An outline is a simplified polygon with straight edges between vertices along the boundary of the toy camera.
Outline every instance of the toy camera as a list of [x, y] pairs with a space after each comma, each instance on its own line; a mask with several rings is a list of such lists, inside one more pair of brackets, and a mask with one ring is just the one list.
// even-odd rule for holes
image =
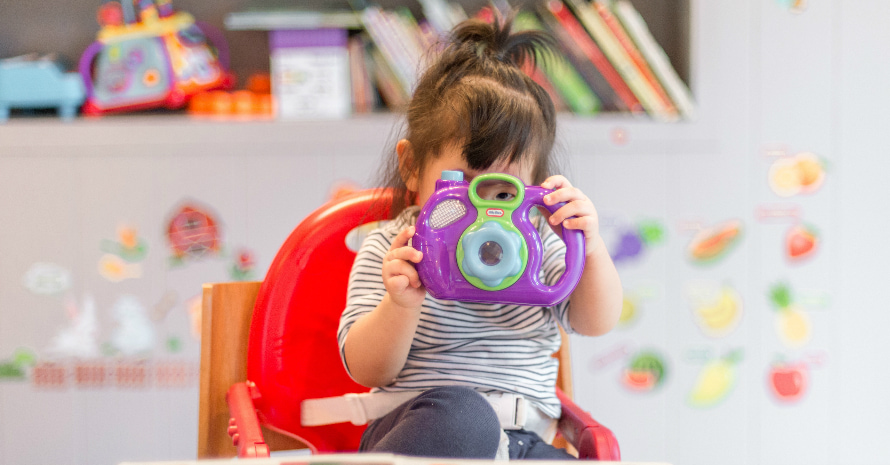
[[99, 12], [99, 21], [102, 26], [96, 41], [87, 48], [80, 60], [79, 67], [87, 92], [87, 99], [83, 109], [85, 114], [97, 115], [109, 112], [164, 107], [175, 109], [183, 106], [192, 95], [205, 91], [231, 87], [234, 78], [226, 71], [227, 52], [221, 34], [204, 24], [199, 25], [189, 13], [173, 11], [169, 0], [139, 0], [138, 17], [132, 0], [105, 3]]
[[[443, 171], [441, 179], [436, 182], [436, 191], [421, 210], [412, 242], [413, 247], [423, 253], [423, 258], [416, 266], [421, 281], [432, 296], [438, 299], [543, 306], [552, 306], [566, 299], [575, 288], [583, 270], [585, 250], [582, 231], [563, 229], [563, 239], [566, 245], [566, 270], [555, 285], [549, 286], [540, 281], [543, 250], [541, 239], [529, 217], [531, 207], [545, 206], [552, 214], [565, 203], [547, 206], [542, 198], [553, 190], [535, 186], [526, 186], [518, 179], [510, 175], [495, 173], [478, 176], [470, 183], [463, 180], [463, 173], [458, 171]], [[516, 190], [511, 200], [480, 198], [478, 187], [494, 182], [510, 185]]]

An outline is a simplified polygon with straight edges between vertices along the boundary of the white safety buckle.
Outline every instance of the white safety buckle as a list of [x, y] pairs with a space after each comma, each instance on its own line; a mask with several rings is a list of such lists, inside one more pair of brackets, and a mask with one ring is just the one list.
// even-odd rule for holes
[[515, 403], [513, 419], [513, 424], [516, 429], [521, 429], [525, 426], [527, 419], [527, 401], [524, 397], [516, 395], [514, 405]]
[[357, 426], [366, 424], [370, 421], [361, 398], [358, 393], [348, 393], [343, 396], [345, 399], [350, 411], [350, 422]]

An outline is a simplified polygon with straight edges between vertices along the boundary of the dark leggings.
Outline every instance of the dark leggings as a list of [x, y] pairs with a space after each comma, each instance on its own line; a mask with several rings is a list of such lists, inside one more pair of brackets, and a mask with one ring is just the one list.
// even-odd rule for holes
[[[451, 386], [431, 389], [410, 400], [383, 417], [371, 423], [362, 437], [360, 451], [385, 452], [413, 456], [454, 458], [494, 459], [498, 448], [501, 428], [495, 412], [485, 398], [470, 388], [458, 386]], [[571, 455], [546, 443], [535, 433], [523, 430], [511, 430], [506, 432], [510, 439], [509, 450], [510, 459], [574, 459]]]

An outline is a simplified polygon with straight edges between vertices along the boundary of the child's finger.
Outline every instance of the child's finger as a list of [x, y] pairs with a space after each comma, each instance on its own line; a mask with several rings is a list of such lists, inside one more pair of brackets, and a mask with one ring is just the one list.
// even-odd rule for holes
[[420, 282], [419, 276], [415, 268], [407, 262], [402, 260], [395, 260], [397, 261], [392, 261], [384, 265], [384, 276], [387, 278], [395, 276], [402, 276], [406, 277], [410, 286], [416, 288], [420, 287], [421, 283]]
[[415, 226], [410, 226], [399, 232], [399, 233], [394, 239], [390, 247], [390, 250], [401, 248], [407, 246], [409, 240], [415, 233]]
[[395, 294], [399, 294], [405, 290], [410, 285], [410, 280], [406, 276], [402, 275], [395, 275], [385, 280], [385, 286], [388, 292]]
[[387, 253], [386, 258], [387, 261], [396, 260], [400, 260], [409, 261], [415, 263], [420, 263], [423, 253], [411, 247], [406, 246], [396, 249], [392, 249]]
[[564, 227], [568, 229], [575, 230], [590, 231], [594, 229], [596, 225], [596, 221], [593, 217], [589, 216], [581, 216], [567, 219], [562, 223]]
[[582, 201], [578, 200], [567, 203], [550, 216], [549, 220], [550, 224], [560, 224], [568, 218], [575, 217], [591, 216], [595, 214], [595, 210], [590, 202]]
[[579, 189], [575, 187], [564, 187], [544, 196], [543, 201], [548, 205], [553, 205], [562, 202], [569, 202], [577, 200], [588, 200], [584, 193]]
[[571, 183], [562, 175], [554, 175], [547, 178], [540, 186], [545, 188], [557, 190], [566, 187], [571, 187]]

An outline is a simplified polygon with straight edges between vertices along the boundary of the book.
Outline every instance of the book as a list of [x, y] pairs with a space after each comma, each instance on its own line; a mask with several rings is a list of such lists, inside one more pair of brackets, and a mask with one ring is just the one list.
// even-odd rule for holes
[[272, 91], [276, 102], [278, 116], [283, 119], [310, 119], [343, 118], [351, 113], [351, 95], [347, 41], [347, 31], [343, 29], [308, 29], [306, 30], [275, 30], [270, 33], [270, 47]]
[[392, 110], [399, 111], [407, 109], [409, 102], [409, 95], [402, 86], [389, 64], [378, 48], [373, 46], [369, 48], [368, 56], [369, 70], [376, 86], [385, 105]]
[[650, 65], [653, 72], [660, 81], [681, 115], [688, 119], [695, 118], [695, 106], [689, 89], [680, 78], [670, 62], [662, 47], [657, 43], [639, 13], [628, 0], [618, 0], [613, 7], [615, 14], [621, 22], [631, 38], [637, 46], [642, 54]]
[[356, 35], [349, 38], [347, 47], [348, 51], [353, 111], [355, 113], [367, 113], [372, 112], [376, 104], [375, 92], [366, 62], [366, 57], [367, 39], [362, 35]]
[[282, 30], [305, 29], [337, 28], [342, 29], [360, 29], [362, 25], [359, 15], [350, 10], [335, 10], [325, 11], [290, 9], [277, 9], [261, 10], [261, 9], [237, 12], [233, 12], [227, 15], [224, 21], [225, 27], [229, 30]]
[[565, 54], [575, 66], [601, 101], [605, 111], [622, 111], [643, 112], [642, 106], [614, 68], [577, 20], [560, 0], [551, 0], [540, 6], [540, 14], [543, 21], [562, 47]]
[[[597, 113], [600, 107], [600, 102], [592, 90], [567, 60], [561, 56], [537, 56], [536, 61], [544, 73], [562, 97], [565, 102], [574, 113], [585, 115], [589, 115]], [[515, 31], [532, 30], [540, 30], [544, 28], [533, 13], [526, 11], [518, 13], [514, 21]]]
[[628, 35], [620, 22], [612, 13], [609, 6], [603, 0], [594, 0], [593, 5], [611, 31], [637, 67], [642, 75], [650, 84], [658, 97], [664, 105], [667, 114], [673, 121], [679, 116], [677, 110], [672, 101], [651, 70], [646, 60], [642, 55], [638, 48]]
[[658, 97], [651, 85], [642, 75], [640, 71], [627, 54], [598, 12], [588, 3], [583, 0], [565, 0], [580, 22], [598, 45], [634, 94], [639, 100], [646, 112], [658, 120], [670, 120], [674, 118]]

